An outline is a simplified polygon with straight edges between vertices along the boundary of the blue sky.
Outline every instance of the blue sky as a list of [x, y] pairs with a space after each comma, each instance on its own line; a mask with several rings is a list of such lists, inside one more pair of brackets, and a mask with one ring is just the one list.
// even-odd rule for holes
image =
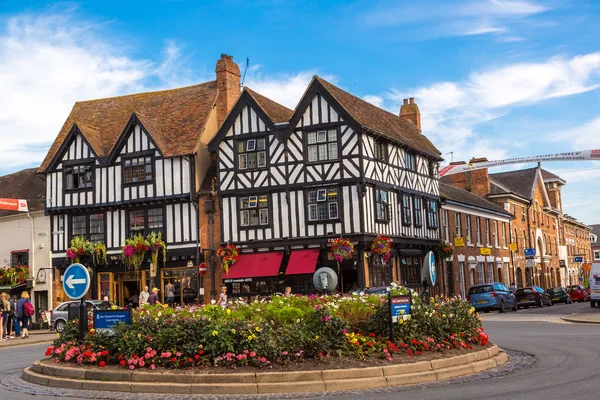
[[[414, 96], [421, 109], [424, 133], [439, 147], [447, 160], [467, 160], [473, 157], [501, 158], [600, 148], [600, 42], [598, 36], [600, 2], [589, 0], [559, 1], [555, 0], [391, 1], [194, 1], [190, 0], [63, 2], [0, 0], [0, 125], [2, 174], [38, 165], [67, 116], [74, 101], [191, 84], [214, 79], [214, 64], [221, 53], [232, 54], [241, 65], [249, 57], [246, 85], [293, 108], [313, 74], [319, 74], [347, 90], [395, 113], [404, 97]], [[568, 182], [564, 190], [564, 211], [588, 223], [600, 223], [600, 166], [599, 162], [544, 164]]]

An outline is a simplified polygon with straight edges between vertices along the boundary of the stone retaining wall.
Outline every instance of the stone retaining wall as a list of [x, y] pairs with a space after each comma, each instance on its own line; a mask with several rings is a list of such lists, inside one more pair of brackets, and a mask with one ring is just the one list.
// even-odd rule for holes
[[491, 369], [508, 361], [508, 356], [494, 344], [487, 349], [455, 357], [413, 363], [361, 368], [313, 371], [275, 372], [256, 372], [219, 374], [195, 373], [175, 373], [171, 371], [147, 372], [140, 370], [106, 370], [95, 367], [77, 368], [42, 363], [38, 362], [24, 370], [23, 379], [29, 382], [40, 385], [83, 390], [95, 390], [140, 393], [191, 394], [254, 394], [312, 392], [324, 392], [374, 388], [422, 383], [468, 375]]

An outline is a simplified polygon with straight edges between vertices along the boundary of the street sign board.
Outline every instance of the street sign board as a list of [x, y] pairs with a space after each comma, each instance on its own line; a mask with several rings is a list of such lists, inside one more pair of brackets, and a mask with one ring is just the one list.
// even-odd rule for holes
[[201, 276], [203, 276], [205, 275], [207, 270], [206, 266], [206, 262], [205, 264], [204, 262], [199, 265], [199, 272]]
[[411, 295], [410, 294], [406, 295], [390, 295], [391, 313], [392, 323], [397, 323], [400, 319], [404, 319], [404, 316], [411, 315]]
[[527, 256], [535, 256], [536, 254], [536, 250], [533, 248], [525, 248], [524, 251], [524, 255]]
[[94, 310], [94, 329], [99, 330], [109, 330], [115, 325], [121, 322], [130, 325], [132, 322], [132, 316], [131, 309], [127, 309], [123, 310]]
[[515, 243], [511, 243], [509, 246], [509, 250], [513, 252], [517, 251], [517, 244]]
[[579, 277], [579, 282], [583, 282], [583, 277]]
[[489, 248], [480, 248], [480, 255], [488, 256], [491, 255], [491, 249]]
[[77, 300], [84, 297], [89, 289], [91, 280], [87, 268], [81, 264], [75, 263], [69, 266], [64, 273], [63, 282], [63, 287], [64, 291], [69, 298], [73, 300]]
[[578, 256], [574, 258], [574, 261], [578, 263], [584, 262], [583, 261], [583, 257], [579, 256]]
[[422, 275], [427, 281], [431, 286], [435, 286], [437, 282], [437, 274], [435, 258], [433, 251], [430, 251], [425, 255], [422, 270]]

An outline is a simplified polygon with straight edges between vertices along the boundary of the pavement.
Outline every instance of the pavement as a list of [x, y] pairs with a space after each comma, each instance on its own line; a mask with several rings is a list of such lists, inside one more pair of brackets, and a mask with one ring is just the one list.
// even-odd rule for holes
[[[23, 339], [16, 337], [12, 339], [7, 340], [4, 342], [0, 342], [0, 349], [8, 347], [22, 346], [26, 345], [39, 344], [51, 344], [57, 337], [57, 333], [53, 331], [45, 330], [29, 330], [29, 338]], [[14, 335], [14, 332], [11, 333]]]

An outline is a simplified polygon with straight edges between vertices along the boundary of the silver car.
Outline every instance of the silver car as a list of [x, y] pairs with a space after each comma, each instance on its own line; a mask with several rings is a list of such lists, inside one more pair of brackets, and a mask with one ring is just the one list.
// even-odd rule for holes
[[[75, 304], [79, 305], [80, 301], [61, 302], [51, 313], [51, 325], [58, 333], [62, 333], [68, 320], [68, 310], [69, 304]], [[94, 310], [104, 310], [119, 309], [123, 308], [109, 301], [97, 300], [86, 300], [87, 307], [89, 313]]]

